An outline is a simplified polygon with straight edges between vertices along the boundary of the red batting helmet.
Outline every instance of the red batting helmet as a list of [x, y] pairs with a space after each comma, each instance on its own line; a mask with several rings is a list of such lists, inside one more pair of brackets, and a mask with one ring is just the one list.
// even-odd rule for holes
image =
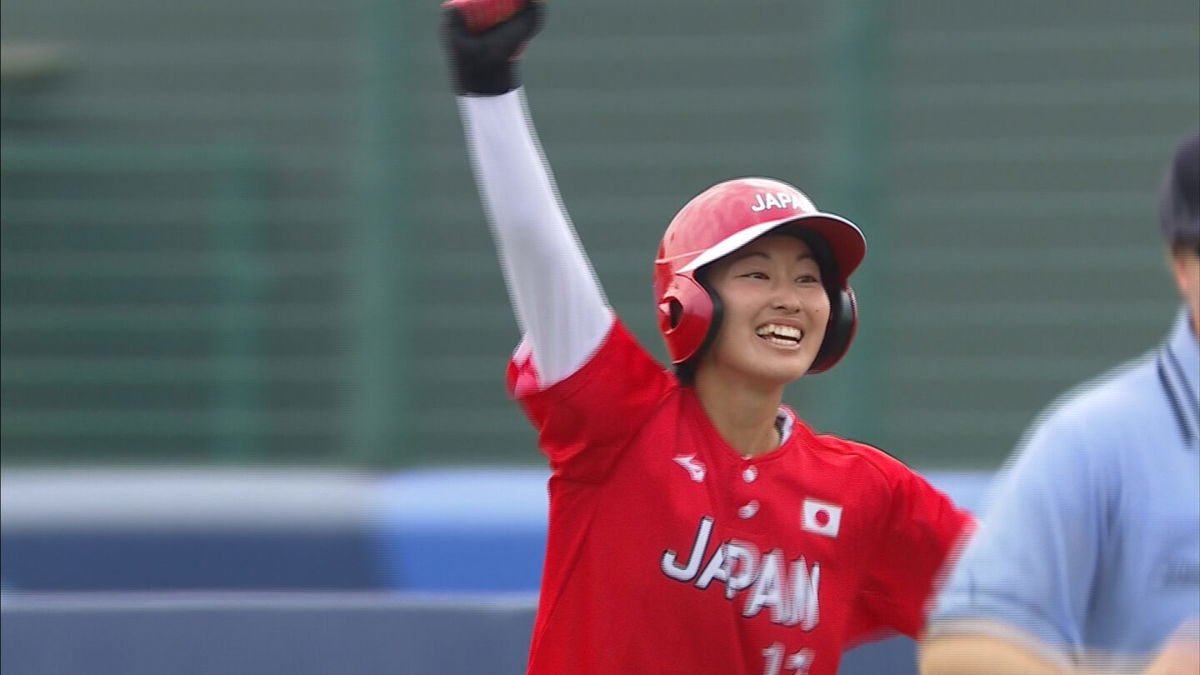
[[865, 256], [865, 240], [859, 228], [847, 219], [819, 211], [806, 195], [788, 183], [766, 178], [740, 178], [716, 184], [691, 200], [675, 216], [663, 236], [655, 263], [654, 288], [657, 301], [658, 323], [673, 364], [681, 364], [698, 355], [716, 333], [720, 318], [720, 301], [696, 276], [699, 269], [780, 227], [791, 226], [810, 244], [825, 276], [823, 280], [831, 302], [831, 313], [824, 339], [809, 373], [823, 372], [838, 362], [848, 349], [857, 325], [857, 310], [848, 278]]

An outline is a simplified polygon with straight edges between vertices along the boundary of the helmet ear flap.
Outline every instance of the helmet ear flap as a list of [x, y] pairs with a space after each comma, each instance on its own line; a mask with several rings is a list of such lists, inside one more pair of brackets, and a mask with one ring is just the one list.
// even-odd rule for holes
[[857, 329], [857, 308], [855, 295], [850, 287], [834, 289], [830, 294], [830, 315], [822, 345], [808, 372], [814, 374], [823, 372], [831, 368], [843, 358], [849, 348]]
[[713, 322], [714, 302], [708, 291], [690, 274], [677, 274], [673, 278], [666, 291], [660, 299], [657, 308], [657, 316], [660, 332], [664, 337], [672, 363], [680, 364], [697, 354], [705, 343]]

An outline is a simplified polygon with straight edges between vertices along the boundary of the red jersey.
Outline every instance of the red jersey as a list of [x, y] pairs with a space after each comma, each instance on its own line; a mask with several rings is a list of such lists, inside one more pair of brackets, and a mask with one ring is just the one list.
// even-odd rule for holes
[[572, 376], [540, 391], [532, 363], [517, 357], [509, 367], [509, 386], [539, 431], [539, 444], [551, 462], [549, 538], [528, 672], [535, 675], [834, 675], [844, 649], [889, 632], [917, 635], [936, 576], [970, 517], [903, 464], [872, 447], [813, 432], [797, 419], [789, 437], [778, 449], [752, 459], [741, 456], [718, 435], [691, 388], [682, 386], [617, 321], [596, 354]]

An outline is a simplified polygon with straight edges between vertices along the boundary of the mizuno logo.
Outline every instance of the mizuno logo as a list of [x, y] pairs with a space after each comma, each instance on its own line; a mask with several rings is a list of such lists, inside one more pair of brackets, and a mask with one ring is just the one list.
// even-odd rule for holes
[[686, 470], [687, 470], [692, 480], [696, 482], [702, 482], [706, 474], [706, 468], [704, 464], [696, 459], [696, 454], [689, 455], [677, 455], [673, 460]]

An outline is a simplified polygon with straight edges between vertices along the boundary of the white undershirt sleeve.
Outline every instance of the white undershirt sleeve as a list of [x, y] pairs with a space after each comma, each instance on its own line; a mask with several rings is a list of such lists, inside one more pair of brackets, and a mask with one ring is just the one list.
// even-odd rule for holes
[[458, 101], [471, 161], [484, 209], [496, 243], [511, 302], [526, 346], [531, 349], [542, 388], [561, 381], [585, 364], [607, 334], [615, 318], [563, 206], [526, 107], [523, 88], [518, 89], [499, 96], [459, 96]]

